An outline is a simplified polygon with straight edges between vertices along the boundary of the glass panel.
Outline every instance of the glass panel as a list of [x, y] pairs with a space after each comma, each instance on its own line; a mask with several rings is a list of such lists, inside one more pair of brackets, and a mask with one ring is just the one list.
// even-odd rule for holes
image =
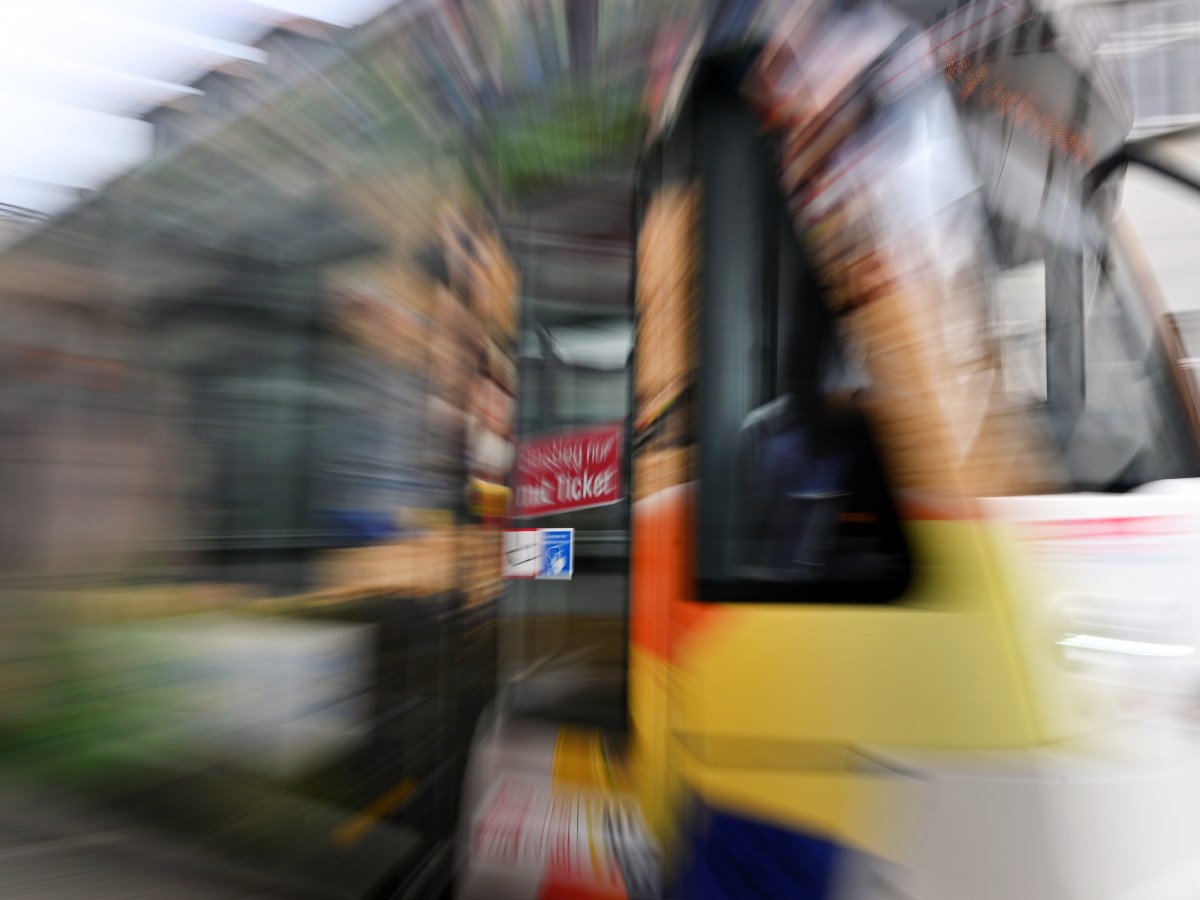
[[1074, 479], [1081, 486], [1122, 490], [1160, 479], [1190, 477], [1197, 471], [1187, 421], [1147, 311], [1137, 301], [1136, 286], [1128, 261], [1115, 245], [1104, 257], [1085, 259], [1086, 349], [1087, 395], [1082, 417], [1067, 445], [1066, 454]]
[[[1153, 45], [1148, 49], [1138, 49], [1131, 58], [1135, 93], [1136, 115], [1139, 120], [1167, 115], [1167, 85], [1164, 77], [1162, 57], [1163, 47]], [[1150, 40], [1163, 26], [1163, 9], [1157, 4], [1140, 5], [1132, 3], [1128, 8], [1127, 21], [1138, 38]], [[1137, 40], [1137, 45], [1141, 46], [1143, 40]]]
[[997, 329], [1001, 338], [1005, 394], [1012, 401], [1020, 403], [1045, 402], [1047, 398], [1046, 323], [1046, 274], [1044, 261], [1037, 260], [1002, 271], [997, 282]]
[[[861, 362], [849, 352], [827, 308], [825, 295], [796, 238], [794, 224], [779, 195], [754, 121], [720, 96], [700, 104], [700, 165], [703, 181], [703, 363], [700, 367], [701, 524], [699, 561], [702, 599], [757, 602], [764, 600], [873, 602], [894, 599], [904, 589], [911, 563], [857, 393], [869, 384]], [[739, 175], [730, 177], [734, 157]]]

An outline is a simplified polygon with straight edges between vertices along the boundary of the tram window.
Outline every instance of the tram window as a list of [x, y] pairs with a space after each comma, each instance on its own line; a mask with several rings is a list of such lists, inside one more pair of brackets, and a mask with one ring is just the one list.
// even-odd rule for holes
[[1003, 351], [1005, 394], [1010, 403], [1040, 410], [1074, 490], [1127, 491], [1153, 480], [1193, 476], [1197, 467], [1184, 413], [1149, 311], [1138, 299], [1137, 286], [1117, 243], [1104, 248], [1072, 249], [1051, 242], [1031, 231], [1001, 221], [996, 231], [998, 259], [1003, 267], [993, 312]]
[[[700, 489], [698, 574], [701, 599], [722, 601], [887, 602], [896, 599], [908, 584], [912, 563], [867, 421], [854, 400], [867, 381], [863, 369], [843, 344], [812, 271], [808, 267], [752, 126], [731, 109], [718, 109], [701, 122], [701, 173], [720, 173], [720, 178], [703, 176], [702, 350], [704, 361], [700, 374]], [[720, 165], [732, 156], [739, 166]]]
[[1102, 254], [1084, 257], [1085, 351], [1086, 399], [1066, 443], [1064, 455], [1077, 488], [1125, 491], [1156, 480], [1196, 476], [1197, 464], [1187, 418], [1172, 378], [1162, 344], [1158, 341], [1150, 314], [1134, 301], [1136, 288], [1127, 262], [1116, 244]]
[[996, 330], [999, 335], [1003, 358], [1004, 390], [1010, 400], [1017, 403], [1044, 403], [1047, 399], [1047, 383], [1045, 282], [1046, 274], [1044, 261], [1040, 259], [1002, 271], [997, 281]]

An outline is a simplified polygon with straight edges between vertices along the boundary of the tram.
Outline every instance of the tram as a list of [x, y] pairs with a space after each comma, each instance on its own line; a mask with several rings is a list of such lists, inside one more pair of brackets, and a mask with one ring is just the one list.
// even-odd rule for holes
[[1200, 532], [1190, 485], [1200, 471], [1197, 417], [1173, 335], [1146, 296], [1117, 223], [1120, 176], [1087, 177], [1122, 147], [1129, 122], [1118, 86], [1079, 56], [1051, 19], [1025, 3], [978, 1], [939, 11], [921, 4], [782, 4], [742, 18], [722, 9], [665, 63], [636, 180], [628, 727], [618, 735], [493, 710], [475, 738], [459, 830], [459, 897], [806, 897], [1007, 900], [1011, 898], [1186, 898], [1200, 883], [1200, 794], [1194, 742], [1147, 699], [1166, 686], [1194, 684], [1195, 613], [1187, 598]]

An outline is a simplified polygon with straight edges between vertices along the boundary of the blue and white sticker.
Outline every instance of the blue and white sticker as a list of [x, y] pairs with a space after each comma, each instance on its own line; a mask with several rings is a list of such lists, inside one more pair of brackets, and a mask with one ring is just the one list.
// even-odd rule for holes
[[572, 579], [574, 564], [574, 528], [557, 528], [555, 529], [541, 529], [541, 566], [537, 577], [541, 579]]
[[550, 528], [530, 529], [505, 529], [503, 539], [504, 560], [503, 573], [506, 579], [569, 580], [574, 576], [574, 528]]

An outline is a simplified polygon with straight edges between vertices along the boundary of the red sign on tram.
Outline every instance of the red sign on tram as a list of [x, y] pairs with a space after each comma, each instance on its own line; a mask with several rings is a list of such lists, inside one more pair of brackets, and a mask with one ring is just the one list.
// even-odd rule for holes
[[538, 516], [617, 503], [621, 496], [621, 452], [623, 425], [614, 424], [522, 442], [518, 449], [514, 470], [514, 517]]

